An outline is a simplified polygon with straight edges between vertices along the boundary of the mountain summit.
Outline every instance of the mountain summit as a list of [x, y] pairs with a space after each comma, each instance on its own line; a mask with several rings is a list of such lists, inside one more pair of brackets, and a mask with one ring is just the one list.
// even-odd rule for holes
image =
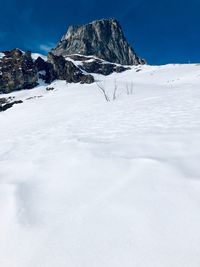
[[85, 25], [79, 26], [70, 26], [66, 34], [62, 38], [55, 48], [51, 51], [56, 55], [66, 56], [74, 54], [88, 55], [93, 55], [110, 62], [117, 63], [125, 65], [132, 65], [145, 64], [145, 61], [138, 57], [134, 50], [128, 43], [124, 35], [121, 27], [119, 23], [116, 19], [104, 19], [100, 20], [97, 20]]

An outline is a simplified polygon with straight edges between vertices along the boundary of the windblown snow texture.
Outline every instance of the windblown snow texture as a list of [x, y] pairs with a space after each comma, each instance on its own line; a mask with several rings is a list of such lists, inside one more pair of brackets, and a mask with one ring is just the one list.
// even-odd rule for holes
[[[115, 267], [200, 267], [200, 167], [200, 92], [199, 88], [200, 72], [200, 65], [167, 65], [158, 67], [150, 66], [134, 67], [130, 70], [119, 74], [114, 73], [108, 76], [96, 75], [95, 80], [105, 89], [110, 102], [106, 101], [102, 92], [96, 84], [68, 84], [64, 81], [56, 81], [50, 85], [54, 90], [47, 91], [45, 85], [41, 85], [34, 89], [16, 92], [9, 95], [24, 102], [0, 114], [1, 131], [0, 138], [0, 267], [82, 267], [100, 267], [104, 266]], [[117, 85], [116, 100], [112, 101], [114, 86]]]

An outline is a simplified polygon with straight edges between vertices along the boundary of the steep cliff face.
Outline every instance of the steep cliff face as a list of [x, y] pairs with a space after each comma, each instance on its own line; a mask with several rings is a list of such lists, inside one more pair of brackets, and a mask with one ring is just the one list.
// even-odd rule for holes
[[124, 35], [121, 27], [117, 20], [113, 19], [103, 19], [101, 20], [97, 20], [91, 23], [81, 26], [70, 26], [66, 34], [62, 38], [56, 47], [56, 48], [51, 51], [56, 55], [60, 55], [65, 56], [74, 54], [89, 55], [93, 55], [110, 62], [117, 63], [124, 65], [132, 65], [145, 64], [145, 61], [138, 57], [135, 52], [128, 43]]

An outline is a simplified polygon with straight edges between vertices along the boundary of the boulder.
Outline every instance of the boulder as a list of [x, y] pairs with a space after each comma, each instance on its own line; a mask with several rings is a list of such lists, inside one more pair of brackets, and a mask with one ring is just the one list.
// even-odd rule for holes
[[21, 53], [23, 52], [18, 49], [14, 49], [12, 50], [3, 52], [4, 56], [0, 59], [0, 93], [8, 93], [13, 91], [16, 90], [25, 89], [23, 88], [29, 89], [34, 87], [38, 84], [37, 82], [38, 80], [37, 69], [31, 57], [31, 52]]
[[0, 98], [0, 112], [5, 111], [10, 108], [14, 105], [16, 104], [20, 104], [24, 102], [21, 100], [14, 100], [14, 97], [9, 97], [7, 98]]

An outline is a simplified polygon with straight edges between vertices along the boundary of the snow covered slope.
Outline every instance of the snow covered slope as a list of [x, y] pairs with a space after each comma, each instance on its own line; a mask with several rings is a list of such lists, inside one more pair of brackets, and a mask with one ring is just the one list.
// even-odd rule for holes
[[[135, 67], [131, 70], [120, 74], [113, 74], [107, 77], [95, 76], [100, 86], [104, 88], [111, 101], [107, 102], [96, 84], [87, 85], [73, 84], [67, 85], [62, 81], [56, 81], [52, 85], [56, 90], [46, 91], [46, 86], [40, 86], [32, 90], [21, 91], [10, 94], [25, 101], [22, 105], [17, 105], [5, 112], [0, 113], [0, 215], [0, 267], [170, 267], [200, 267], [200, 261], [200, 88], [200, 65], [167, 65], [165, 66], [149, 66]], [[116, 100], [112, 101], [115, 85], [117, 85]], [[30, 96], [43, 96], [33, 98]]]

